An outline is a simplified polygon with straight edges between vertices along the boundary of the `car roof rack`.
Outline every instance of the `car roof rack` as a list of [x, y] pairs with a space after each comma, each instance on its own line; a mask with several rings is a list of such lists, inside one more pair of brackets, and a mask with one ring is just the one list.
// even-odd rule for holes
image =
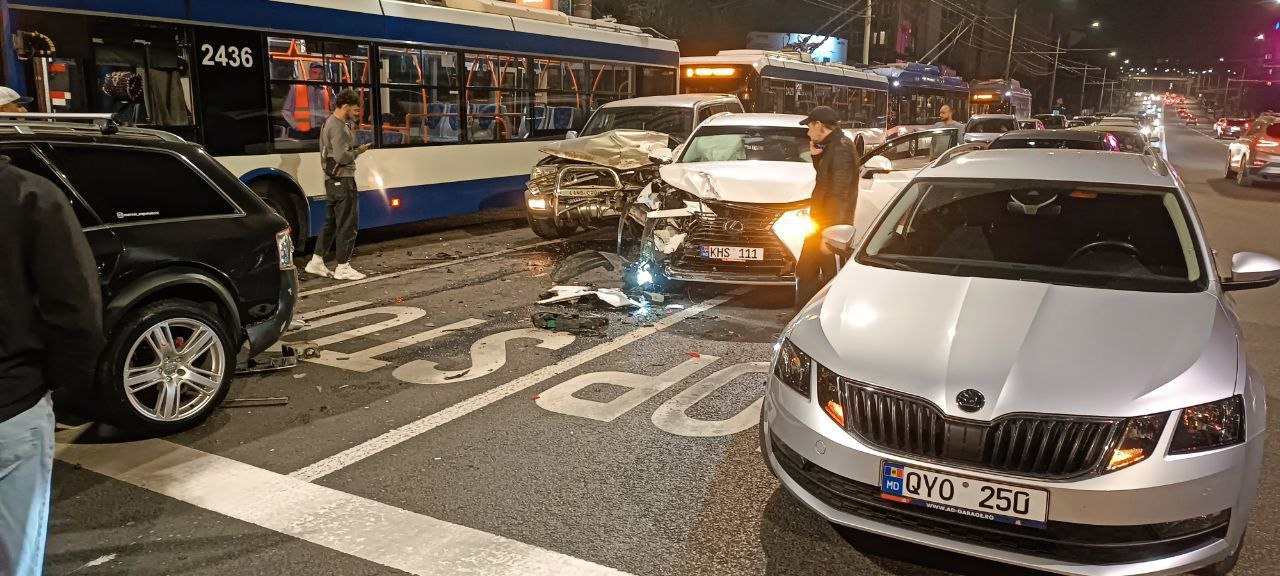
[[22, 112], [20, 113], [0, 113], [0, 126], [10, 127], [19, 134], [32, 135], [39, 133], [52, 133], [69, 134], [95, 132], [102, 135], [142, 136], [155, 138], [168, 142], [186, 142], [181, 137], [164, 131], [121, 126], [120, 122], [110, 113], [44, 113]]

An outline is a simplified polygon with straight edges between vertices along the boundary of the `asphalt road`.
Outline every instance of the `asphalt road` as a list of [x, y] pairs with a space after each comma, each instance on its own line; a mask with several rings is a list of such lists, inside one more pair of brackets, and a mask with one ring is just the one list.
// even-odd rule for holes
[[[759, 459], [755, 422], [770, 345], [791, 313], [786, 290], [694, 289], [640, 314], [601, 311], [611, 322], [603, 335], [555, 335], [533, 329], [529, 320], [556, 264], [578, 250], [607, 247], [603, 235], [544, 245], [516, 221], [382, 238], [361, 245], [355, 266], [383, 276], [355, 286], [308, 279], [300, 308], [312, 325], [288, 339], [321, 343], [326, 355], [289, 371], [238, 378], [230, 398], [289, 397], [286, 406], [222, 409], [196, 430], [160, 440], [127, 441], [91, 426], [64, 430], [55, 475], [47, 570], [49, 574], [211, 575], [254, 574], [634, 574], [646, 576], [709, 574], [988, 575], [1026, 572], [834, 527], [808, 511], [778, 487]], [[1225, 147], [1191, 128], [1170, 126], [1166, 144], [1224, 263], [1234, 251], [1253, 250], [1280, 255], [1280, 188], [1243, 189], [1224, 179]], [[1267, 458], [1261, 494], [1238, 575], [1271, 575], [1280, 563], [1280, 462]], [[1279, 288], [1238, 294], [1252, 358], [1275, 392], [1280, 384], [1280, 292]], [[1274, 410], [1269, 430], [1279, 431]]]

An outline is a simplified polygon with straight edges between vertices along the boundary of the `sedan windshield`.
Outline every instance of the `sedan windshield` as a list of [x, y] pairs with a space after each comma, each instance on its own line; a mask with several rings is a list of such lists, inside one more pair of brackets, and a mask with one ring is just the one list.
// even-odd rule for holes
[[594, 113], [582, 132], [582, 136], [591, 136], [618, 129], [644, 130], [667, 134], [679, 143], [687, 139], [692, 128], [693, 118], [693, 110], [688, 108], [674, 107], [615, 107], [613, 108], [601, 108]]
[[861, 264], [945, 275], [996, 278], [1110, 289], [1161, 292], [1190, 292], [1204, 290], [1206, 276], [1198, 244], [1187, 213], [1175, 189], [1151, 189], [1064, 182], [1030, 181], [918, 180], [887, 209], [885, 217], [857, 257]]
[[1014, 119], [994, 118], [989, 119], [972, 120], [966, 128], [966, 133], [1004, 133], [1017, 130], [1017, 123]]
[[710, 126], [699, 129], [689, 142], [679, 162], [686, 163], [735, 161], [761, 161], [812, 162], [809, 150], [809, 139], [805, 127]]

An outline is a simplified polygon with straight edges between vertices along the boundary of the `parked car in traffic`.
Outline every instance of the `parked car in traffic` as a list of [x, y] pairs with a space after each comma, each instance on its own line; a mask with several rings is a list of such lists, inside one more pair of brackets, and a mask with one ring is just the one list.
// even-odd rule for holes
[[1238, 137], [1249, 129], [1250, 120], [1246, 118], [1221, 118], [1215, 125], [1215, 137], [1219, 139], [1234, 137]]
[[97, 260], [104, 301], [104, 325], [108, 339], [93, 390], [65, 390], [63, 405], [126, 429], [148, 433], [166, 433], [189, 428], [205, 420], [228, 393], [241, 351], [253, 357], [275, 343], [290, 323], [298, 294], [291, 235], [287, 222], [200, 147], [165, 132], [117, 127], [103, 116], [94, 124], [58, 121], [67, 115], [0, 115], [0, 152], [16, 166], [46, 178], [67, 194]]
[[761, 444], [764, 462], [792, 495], [827, 521], [927, 546], [1058, 574], [1227, 574], [1238, 560], [1258, 489], [1266, 432], [1266, 387], [1251, 363], [1230, 292], [1271, 286], [1280, 280], [1280, 261], [1256, 253], [1235, 254], [1231, 269], [1220, 274], [1188, 195], [1163, 159], [1150, 155], [1023, 149], [950, 153], [924, 169], [884, 209], [860, 244], [846, 231], [828, 229], [828, 247], [851, 258], [827, 290], [805, 306], [779, 337], [762, 411]]
[[525, 193], [525, 204], [529, 226], [540, 237], [550, 239], [568, 237], [581, 227], [599, 224], [603, 219], [618, 214], [656, 173], [657, 167], [648, 161], [647, 150], [662, 147], [675, 147], [684, 142], [701, 122], [718, 114], [743, 111], [742, 103], [735, 96], [722, 94], [683, 94], [635, 98], [606, 103], [593, 113], [580, 134], [570, 132], [566, 141], [547, 144], [541, 151], [548, 155], [533, 168]]
[[988, 145], [988, 149], [1072, 149], [1110, 151], [1118, 151], [1118, 145], [1113, 138], [1108, 138], [1106, 132], [1084, 132], [1072, 130], [1020, 130], [1000, 135]]
[[1019, 130], [1046, 130], [1045, 124], [1042, 121], [1035, 119], [1028, 120], [1018, 120]]
[[1001, 114], [980, 114], [970, 118], [964, 129], [964, 139], [965, 143], [976, 142], [990, 142], [1002, 134], [1020, 129], [1017, 118], [1013, 115]]
[[1109, 125], [1100, 123], [1093, 125], [1076, 127], [1069, 130], [1077, 132], [1100, 134], [1115, 146], [1115, 151], [1131, 153], [1146, 153], [1153, 142], [1159, 142], [1160, 138], [1159, 132], [1153, 133], [1150, 137], [1143, 133], [1143, 130], [1132, 126], [1120, 125]]
[[1226, 177], [1235, 179], [1240, 186], [1253, 186], [1258, 180], [1269, 181], [1280, 181], [1280, 116], [1264, 115], [1250, 122], [1247, 132], [1228, 145], [1228, 155], [1226, 171]]
[[1061, 129], [1066, 127], [1067, 117], [1059, 114], [1039, 114], [1034, 116], [1035, 119], [1041, 121], [1045, 129]]

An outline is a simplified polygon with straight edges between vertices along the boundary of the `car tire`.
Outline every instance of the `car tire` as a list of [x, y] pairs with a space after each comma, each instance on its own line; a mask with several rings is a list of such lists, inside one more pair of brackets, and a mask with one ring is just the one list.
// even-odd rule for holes
[[302, 217], [292, 197], [278, 186], [266, 180], [256, 180], [250, 184], [251, 189], [278, 215], [285, 219], [290, 228], [294, 247], [296, 253], [302, 253], [305, 247], [305, 239], [301, 237], [302, 231]]
[[536, 218], [529, 214], [528, 218], [529, 226], [536, 235], [547, 240], [555, 240], [569, 237], [577, 230], [577, 225], [561, 224], [557, 224], [554, 219], [546, 218]]
[[1236, 172], [1236, 181], [1238, 185], [1245, 187], [1253, 187], [1255, 179], [1248, 174], [1248, 166], [1250, 162], [1248, 156], [1242, 156], [1241, 160], [1240, 167]]
[[[105, 418], [112, 425], [133, 432], [151, 435], [163, 435], [191, 428], [206, 420], [227, 395], [236, 369], [236, 346], [224, 319], [198, 302], [181, 299], [170, 299], [149, 304], [128, 314], [110, 337], [98, 370], [97, 392], [106, 411]], [[200, 346], [193, 357], [184, 357], [186, 345]], [[129, 379], [133, 379], [133, 392], [126, 390]]]
[[1237, 174], [1236, 170], [1233, 165], [1229, 155], [1227, 162], [1226, 169], [1226, 178], [1230, 180], [1236, 178]]
[[1238, 563], [1242, 551], [1244, 547], [1244, 536], [1242, 536], [1240, 542], [1231, 555], [1216, 563], [1191, 572], [1192, 576], [1228, 576], [1234, 569]]

